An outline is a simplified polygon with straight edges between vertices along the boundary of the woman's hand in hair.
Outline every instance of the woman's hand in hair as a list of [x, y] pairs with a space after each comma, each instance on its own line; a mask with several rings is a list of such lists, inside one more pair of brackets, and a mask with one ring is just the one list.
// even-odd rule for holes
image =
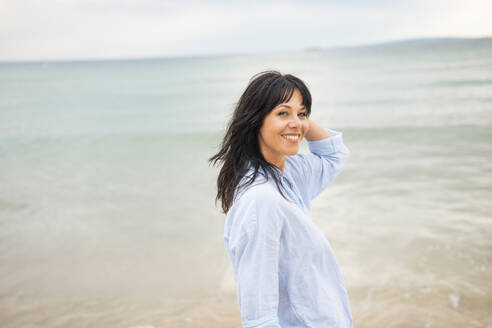
[[310, 119], [308, 119], [309, 123], [309, 128], [307, 132], [305, 134], [305, 139], [308, 141], [315, 141], [325, 139], [331, 137], [331, 135], [326, 131], [327, 130]]

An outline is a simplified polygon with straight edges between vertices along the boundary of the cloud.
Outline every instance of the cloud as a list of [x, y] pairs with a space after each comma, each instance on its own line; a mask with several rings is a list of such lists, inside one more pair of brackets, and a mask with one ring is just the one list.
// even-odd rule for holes
[[492, 21], [487, 16], [492, 8], [488, 1], [464, 1], [454, 0], [379, 2], [377, 6], [367, 1], [217, 1], [204, 1], [190, 0], [178, 2], [147, 0], [134, 1], [126, 0], [117, 1], [111, 0], [88, 1], [84, 0], [41, 0], [15, 1], [0, 1], [0, 60], [16, 60], [139, 57], [214, 54], [250, 52], [300, 50], [308, 46], [352, 45], [405, 38], [447, 36], [483, 36], [492, 34]]

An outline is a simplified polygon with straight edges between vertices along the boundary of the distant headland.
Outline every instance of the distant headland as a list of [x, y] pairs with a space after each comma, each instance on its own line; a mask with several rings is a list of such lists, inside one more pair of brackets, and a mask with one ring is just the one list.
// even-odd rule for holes
[[325, 47], [315, 46], [306, 47], [302, 50], [307, 52], [316, 51], [322, 51], [339, 49], [354, 48], [390, 47], [402, 47], [409, 46], [413, 47], [418, 46], [426, 46], [433, 45], [431, 46], [448, 45], [462, 45], [468, 43], [476, 45], [481, 44], [488, 45], [492, 44], [492, 37], [469, 38], [449, 37], [443, 37], [441, 38], [422, 38], [406, 39], [372, 43], [352, 45], [345, 45]]

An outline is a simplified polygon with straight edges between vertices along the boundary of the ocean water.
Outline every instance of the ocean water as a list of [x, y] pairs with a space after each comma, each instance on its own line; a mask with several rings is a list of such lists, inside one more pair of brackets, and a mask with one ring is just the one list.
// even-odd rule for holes
[[239, 327], [240, 321], [231, 269], [223, 243], [224, 216], [214, 202], [217, 168], [208, 166], [207, 159], [215, 153], [234, 105], [253, 74], [270, 68], [297, 75], [307, 83], [313, 95], [312, 119], [327, 127], [342, 131], [352, 155], [343, 171], [312, 204], [314, 220], [331, 243], [341, 267], [348, 291], [356, 327], [492, 327], [492, 92], [492, 39], [404, 43], [301, 52], [205, 57], [88, 62], [0, 63], [0, 321], [3, 327]]

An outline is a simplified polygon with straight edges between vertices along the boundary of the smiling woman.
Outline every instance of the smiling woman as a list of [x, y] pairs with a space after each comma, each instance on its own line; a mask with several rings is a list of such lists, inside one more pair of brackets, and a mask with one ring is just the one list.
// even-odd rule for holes
[[[341, 132], [323, 128], [308, 118], [311, 112], [311, 95], [304, 82], [290, 74], [283, 75], [275, 71], [266, 71], [255, 76], [242, 95], [235, 110], [219, 152], [209, 159], [214, 164], [219, 161], [223, 163], [217, 182], [218, 190], [216, 200], [221, 200], [223, 212], [227, 214], [224, 233], [225, 245], [232, 264], [237, 288], [237, 298], [244, 327], [353, 327], [346, 287], [330, 244], [321, 231], [312, 223], [310, 203], [340, 172], [348, 157], [349, 151], [343, 142]], [[298, 154], [299, 144], [304, 137], [309, 141], [310, 154]]]
[[302, 96], [297, 88], [295, 88], [289, 101], [279, 105], [270, 112], [265, 118], [259, 133], [259, 147], [266, 161], [273, 164], [283, 172], [286, 155], [296, 155], [299, 149], [300, 140], [310, 131], [310, 126], [313, 125], [310, 137], [306, 139], [310, 141], [314, 138], [319, 139], [326, 138], [330, 136], [327, 131], [309, 121], [307, 109], [302, 103]]

